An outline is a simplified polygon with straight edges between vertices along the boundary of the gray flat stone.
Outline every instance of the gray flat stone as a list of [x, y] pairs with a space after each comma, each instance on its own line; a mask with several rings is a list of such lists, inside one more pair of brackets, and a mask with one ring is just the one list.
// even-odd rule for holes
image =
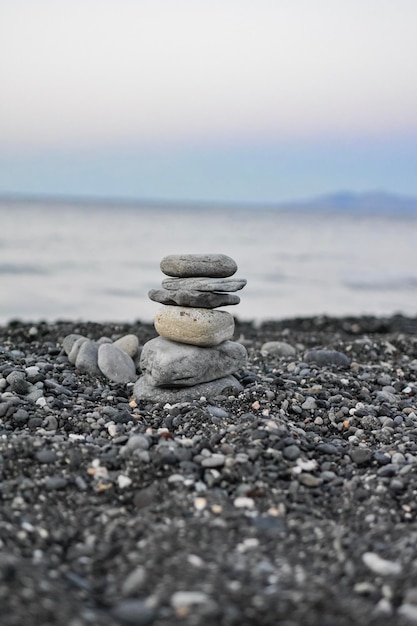
[[149, 291], [148, 295], [151, 300], [164, 304], [170, 305], [185, 306], [211, 309], [223, 306], [235, 305], [240, 302], [240, 297], [233, 294], [225, 293], [206, 292], [194, 290], [179, 290], [153, 289]]
[[101, 374], [97, 364], [98, 354], [98, 344], [88, 339], [86, 339], [80, 346], [76, 359], [75, 363], [75, 367], [81, 372], [90, 374], [92, 376], [100, 376]]
[[247, 279], [228, 278], [192, 277], [190, 278], [168, 278], [163, 280], [162, 283], [163, 288], [170, 290], [191, 290], [215, 292], [232, 292], [240, 290], [246, 285]]
[[203, 383], [190, 387], [163, 388], [155, 386], [149, 376], [143, 374], [135, 384], [133, 389], [133, 393], [137, 401], [146, 400], [155, 402], [172, 403], [182, 401], [187, 398], [198, 399], [203, 396], [207, 398], [213, 398], [231, 391], [236, 391], [241, 392], [243, 388], [237, 379], [231, 375], [214, 381]]
[[161, 271], [168, 276], [179, 277], [197, 277], [201, 276], [208, 277], [227, 277], [233, 275], [237, 270], [237, 263], [231, 258], [223, 254], [185, 254], [181, 255], [169, 255], [163, 258], [160, 264]]
[[117, 383], [124, 384], [135, 381], [136, 379], [136, 370], [135, 365], [132, 359], [127, 353], [120, 349], [114, 344], [101, 344], [98, 349], [98, 366], [101, 372], [110, 380]]
[[186, 307], [163, 305], [156, 314], [154, 321], [155, 328], [159, 335], [173, 341], [199, 346], [215, 346], [225, 341], [233, 338], [234, 330], [234, 319], [232, 315], [225, 311], [212, 310], [201, 308]]
[[296, 352], [295, 348], [291, 345], [285, 342], [279, 341], [270, 341], [263, 344], [261, 348], [261, 354], [265, 355], [269, 354], [275, 356], [295, 356]]
[[313, 362], [320, 366], [329, 366], [333, 365], [337, 367], [344, 368], [348, 368], [350, 365], [350, 360], [347, 355], [341, 352], [334, 350], [326, 350], [319, 349], [308, 351], [305, 356], [305, 361], [311, 363], [309, 362]]
[[190, 386], [214, 380], [232, 374], [245, 366], [247, 358], [246, 348], [242, 344], [232, 341], [226, 341], [215, 347], [201, 347], [174, 342], [160, 337], [147, 341], [142, 350], [140, 365], [142, 372], [150, 377], [156, 386], [165, 387]]

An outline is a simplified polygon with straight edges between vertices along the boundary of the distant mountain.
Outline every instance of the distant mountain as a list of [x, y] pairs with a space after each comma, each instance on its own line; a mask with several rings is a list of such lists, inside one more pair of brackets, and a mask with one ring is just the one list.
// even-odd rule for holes
[[406, 196], [377, 191], [372, 192], [356, 193], [345, 191], [341, 191], [335, 193], [321, 196], [303, 201], [298, 201], [290, 203], [286, 206], [303, 209], [322, 209], [346, 211], [392, 212], [400, 211], [403, 212], [413, 212], [417, 211], [417, 197]]
[[387, 192], [377, 191], [358, 193], [347, 191], [340, 191], [334, 193], [301, 200], [274, 203], [248, 202], [197, 201], [176, 199], [170, 201], [165, 199], [117, 198], [94, 196], [87, 197], [66, 195], [46, 195], [38, 194], [0, 193], [0, 204], [21, 203], [49, 205], [50, 204], [73, 204], [108, 206], [156, 207], [177, 209], [182, 208], [196, 209], [225, 208], [237, 209], [246, 208], [250, 209], [265, 208], [281, 210], [322, 211], [384, 213], [394, 213], [398, 212], [407, 213], [417, 212], [417, 197], [405, 196]]

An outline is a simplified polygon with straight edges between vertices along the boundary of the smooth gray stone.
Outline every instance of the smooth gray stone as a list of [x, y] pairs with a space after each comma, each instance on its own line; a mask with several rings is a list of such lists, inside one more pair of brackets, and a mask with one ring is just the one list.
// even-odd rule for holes
[[134, 397], [137, 401], [146, 400], [155, 402], [172, 403], [178, 402], [187, 398], [198, 399], [203, 396], [207, 398], [213, 398], [233, 390], [240, 392], [243, 388], [237, 379], [231, 375], [223, 378], [189, 387], [163, 388], [155, 386], [151, 378], [143, 374], [135, 384], [133, 390]]
[[169, 255], [163, 258], [160, 264], [160, 268], [163, 273], [169, 276], [176, 277], [197, 277], [201, 276], [208, 277], [215, 277], [219, 278], [231, 276], [237, 271], [237, 264], [231, 257], [221, 254], [185, 254], [181, 255]]
[[334, 350], [326, 350], [319, 349], [315, 350], [311, 350], [306, 353], [305, 358], [305, 362], [313, 362], [320, 366], [325, 366], [332, 365], [343, 368], [348, 368], [350, 365], [350, 360], [344, 353]]
[[206, 292], [194, 290], [179, 290], [153, 289], [149, 291], [148, 295], [151, 300], [164, 304], [170, 305], [185, 306], [203, 308], [214, 308], [231, 305], [237, 305], [240, 301], [240, 297], [236, 295], [227, 293], [222, 293]]
[[70, 363], [75, 364], [81, 345], [88, 340], [86, 337], [80, 336], [79, 338], [74, 341], [70, 351], [68, 354], [68, 359]]
[[96, 342], [86, 339], [81, 345], [78, 352], [75, 362], [75, 367], [81, 372], [90, 374], [92, 376], [100, 376], [101, 374], [97, 364], [98, 354], [98, 345]]
[[136, 379], [136, 370], [135, 365], [132, 359], [129, 355], [114, 344], [101, 344], [98, 349], [98, 366], [101, 372], [110, 380], [117, 383], [124, 384], [135, 381]]
[[63, 339], [63, 343], [62, 346], [66, 354], [69, 355], [76, 341], [81, 338], [86, 339], [85, 337], [79, 334], [77, 334], [73, 333], [68, 335]]
[[293, 356], [297, 353], [294, 347], [286, 342], [278, 341], [270, 341], [265, 343], [261, 347], [261, 354], [265, 355], [269, 354], [275, 356]]
[[198, 277], [192, 277], [190, 278], [168, 278], [163, 280], [162, 283], [163, 288], [170, 290], [192, 290], [214, 292], [232, 292], [240, 290], [246, 285], [247, 279]]
[[154, 384], [161, 387], [191, 386], [223, 377], [233, 373], [245, 366], [247, 358], [246, 348], [242, 344], [232, 341], [226, 341], [215, 347], [201, 347], [174, 342], [161, 337], [157, 337], [147, 342], [143, 348], [140, 363], [142, 372], [150, 376]]

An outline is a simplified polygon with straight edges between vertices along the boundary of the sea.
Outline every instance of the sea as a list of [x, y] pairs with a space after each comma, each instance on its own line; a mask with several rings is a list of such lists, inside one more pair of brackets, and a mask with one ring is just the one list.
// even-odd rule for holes
[[240, 305], [225, 308], [241, 320], [255, 322], [321, 315], [337, 316], [368, 315], [387, 316], [398, 313], [417, 316], [417, 213], [335, 210], [309, 210], [239, 207], [137, 205], [119, 202], [45, 201], [13, 200], [0, 201], [0, 324], [19, 319], [28, 322], [66, 320], [78, 321], [151, 322], [160, 305], [147, 299], [148, 290], [159, 287], [163, 277], [159, 265], [164, 255], [185, 253], [224, 253], [235, 259], [238, 265], [237, 277], [247, 278], [247, 285], [240, 293]]

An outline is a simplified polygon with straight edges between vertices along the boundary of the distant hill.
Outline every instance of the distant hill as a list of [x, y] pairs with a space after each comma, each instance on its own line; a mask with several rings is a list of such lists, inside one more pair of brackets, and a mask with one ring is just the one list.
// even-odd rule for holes
[[87, 206], [110, 206], [155, 207], [171, 209], [184, 208], [193, 209], [228, 208], [233, 209], [249, 208], [247, 209], [265, 208], [281, 210], [320, 211], [324, 210], [342, 212], [394, 213], [399, 212], [406, 213], [417, 212], [417, 197], [399, 195], [387, 192], [377, 191], [358, 193], [347, 191], [340, 191], [334, 193], [306, 199], [278, 203], [246, 202], [197, 201], [176, 199], [171, 201], [163, 199], [124, 198], [92, 196], [88, 197], [65, 195], [52, 195], [13, 193], [0, 193], [0, 204], [16, 203], [50, 205], [72, 205], [81, 204]]
[[324, 209], [346, 211], [394, 212], [398, 211], [405, 212], [412, 212], [417, 211], [417, 197], [405, 196], [384, 192], [374, 191], [376, 192], [355, 193], [347, 191], [341, 191], [335, 193], [321, 196], [303, 201], [292, 202], [286, 205], [287, 207], [303, 209]]

